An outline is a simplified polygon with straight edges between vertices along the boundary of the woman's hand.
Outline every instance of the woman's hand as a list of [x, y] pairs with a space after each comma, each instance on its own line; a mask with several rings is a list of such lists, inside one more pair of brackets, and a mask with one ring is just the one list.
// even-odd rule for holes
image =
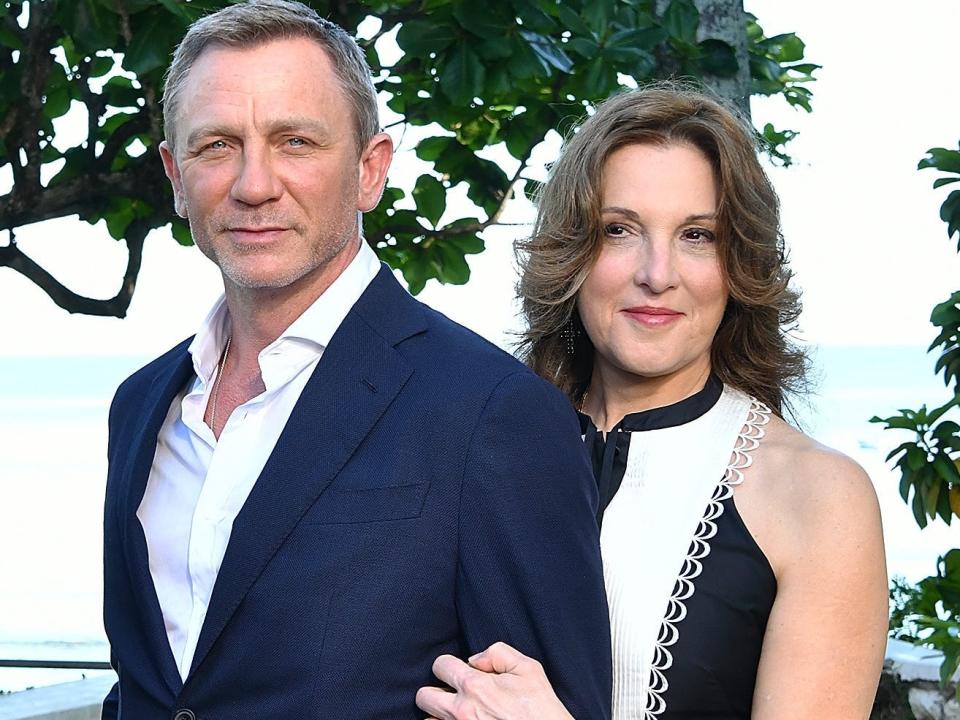
[[420, 708], [431, 715], [432, 720], [573, 720], [554, 692], [539, 662], [524, 655], [507, 644], [499, 642], [464, 662], [450, 655], [439, 656], [433, 665], [433, 671], [437, 678], [451, 687], [453, 691], [432, 687], [423, 687], [417, 692], [416, 703]]

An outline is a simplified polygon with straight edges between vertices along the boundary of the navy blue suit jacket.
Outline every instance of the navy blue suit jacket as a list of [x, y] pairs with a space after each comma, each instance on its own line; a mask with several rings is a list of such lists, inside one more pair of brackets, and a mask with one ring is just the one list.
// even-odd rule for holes
[[147, 482], [159, 430], [172, 401], [194, 375], [184, 342], [122, 383], [111, 407], [104, 536], [105, 624], [119, 681], [104, 704], [103, 718], [169, 720], [185, 709], [200, 720], [422, 718], [413, 701], [418, 687], [434, 683], [431, 662], [443, 652], [465, 657], [500, 639], [541, 660], [561, 699], [577, 720], [609, 718], [611, 693], [610, 640], [595, 517], [596, 491], [575, 416], [565, 398], [507, 354], [410, 297], [383, 267], [332, 338], [235, 523], [188, 677], [180, 682], [150, 572], [144, 535], [136, 515]]

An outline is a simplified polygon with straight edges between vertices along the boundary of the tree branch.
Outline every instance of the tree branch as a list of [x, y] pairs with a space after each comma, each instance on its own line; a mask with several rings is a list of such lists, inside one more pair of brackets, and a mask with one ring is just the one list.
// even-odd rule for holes
[[106, 300], [90, 298], [78, 294], [66, 287], [50, 273], [21, 251], [15, 242], [0, 247], [0, 266], [6, 266], [22, 274], [43, 290], [57, 305], [69, 312], [98, 316], [125, 317], [134, 291], [141, 265], [143, 244], [150, 227], [146, 221], [135, 221], [127, 231], [128, 263], [120, 289], [114, 297]]
[[112, 196], [122, 196], [144, 200], [154, 208], [159, 218], [163, 218], [165, 206], [170, 206], [169, 198], [164, 193], [165, 183], [159, 163], [154, 163], [152, 158], [144, 158], [150, 162], [138, 162], [116, 173], [84, 175], [45, 189], [34, 202], [24, 204], [15, 191], [0, 197], [0, 229], [12, 229], [24, 225], [74, 214], [88, 215]]
[[[18, 116], [17, 131], [10, 156], [15, 178], [15, 192], [31, 197], [41, 191], [40, 177], [41, 157], [40, 138], [36, 130], [40, 125], [39, 118], [43, 111], [42, 97], [51, 63], [56, 62], [49, 50], [51, 40], [49, 22], [50, 7], [43, 3], [31, 3], [26, 46], [17, 63], [22, 67], [20, 91], [25, 111]], [[13, 148], [20, 148], [26, 153], [27, 161], [25, 166], [20, 167]]]
[[[122, 125], [112, 133], [105, 143], [102, 151], [96, 162], [102, 172], [107, 172], [112, 165], [118, 153], [124, 148], [131, 138], [150, 130], [149, 120], [145, 115], [145, 111], [142, 111]], [[91, 146], [96, 144], [91, 138]]]

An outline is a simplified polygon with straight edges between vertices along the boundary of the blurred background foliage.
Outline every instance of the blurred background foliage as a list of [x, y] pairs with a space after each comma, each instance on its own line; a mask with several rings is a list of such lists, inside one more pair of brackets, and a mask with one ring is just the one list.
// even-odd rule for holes
[[[938, 332], [928, 351], [937, 353], [934, 372], [943, 376], [948, 398], [936, 408], [902, 409], [895, 415], [886, 418], [874, 417], [871, 422], [881, 423], [886, 429], [906, 431], [913, 437], [894, 448], [887, 457], [900, 469], [900, 495], [912, 510], [917, 524], [922, 528], [938, 518], [949, 526], [954, 517], [960, 518], [960, 426], [955, 409], [960, 403], [960, 294], [960, 289], [933, 309], [930, 320]], [[935, 573], [914, 586], [895, 578], [891, 590], [892, 609], [890, 627], [893, 637], [934, 648], [942, 652], [941, 681], [945, 686], [960, 666], [960, 548], [954, 548], [938, 559]], [[919, 164], [919, 169], [934, 169], [942, 174], [933, 183], [934, 190], [960, 182], [960, 149], [931, 148]], [[960, 253], [960, 189], [953, 189], [941, 205], [940, 217], [947, 225], [948, 239], [956, 233]], [[960, 687], [958, 683], [957, 696], [960, 702]]]
[[[466, 256], [484, 250], [483, 230], [497, 223], [512, 192], [535, 190], [536, 183], [524, 175], [532, 152], [552, 128], [562, 133], [593, 104], [626, 86], [657, 78], [680, 77], [701, 80], [748, 112], [750, 94], [782, 95], [789, 104], [809, 111], [814, 65], [804, 61], [804, 43], [792, 33], [767, 38], [756, 18], [742, 11], [742, 0], [495, 0], [479, 4], [465, 0], [400, 0], [393, 2], [308, 2], [321, 14], [353, 32], [364, 22], [359, 39], [374, 73], [377, 87], [400, 127], [425, 126], [430, 133], [416, 144], [415, 154], [430, 167], [408, 187], [390, 184], [379, 207], [365, 216], [365, 236], [383, 260], [401, 271], [412, 293], [418, 293], [431, 278], [446, 283], [466, 283], [470, 274]], [[193, 19], [227, 4], [224, 0], [6, 0], [0, 3], [0, 170], [12, 174], [12, 189], [0, 197], [0, 230], [8, 231], [8, 243], [0, 246], [0, 264], [24, 274], [67, 311], [124, 317], [135, 288], [144, 240], [151, 229], [170, 225], [177, 242], [192, 243], [188, 226], [173, 213], [171, 195], [155, 150], [162, 137], [161, 97], [163, 77], [173, 49]], [[16, 246], [16, 228], [72, 214], [91, 224], [103, 220], [108, 234], [128, 246], [129, 258], [117, 295], [107, 300], [78, 296]], [[791, 162], [783, 147], [795, 133], [767, 125], [757, 135], [777, 162]], [[80, 141], [65, 144], [55, 122], [81, 106], [87, 129]], [[463, 185], [473, 211], [446, 210], [449, 192]], [[383, 47], [391, 47], [395, 62], [381, 62]]]

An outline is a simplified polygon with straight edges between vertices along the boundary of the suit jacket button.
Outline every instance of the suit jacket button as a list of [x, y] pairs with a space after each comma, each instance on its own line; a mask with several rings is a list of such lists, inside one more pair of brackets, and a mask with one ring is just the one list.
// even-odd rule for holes
[[173, 717], [173, 720], [197, 720], [194, 712], [188, 709], [181, 709], [176, 711]]

